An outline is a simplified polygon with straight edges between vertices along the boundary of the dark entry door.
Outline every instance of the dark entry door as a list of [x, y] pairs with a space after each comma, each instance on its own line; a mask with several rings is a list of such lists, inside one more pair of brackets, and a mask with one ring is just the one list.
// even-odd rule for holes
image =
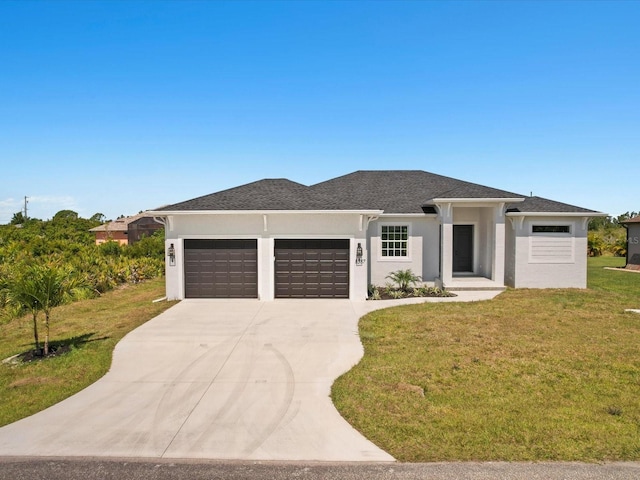
[[257, 243], [256, 239], [220, 240], [196, 239], [186, 239], [184, 243], [185, 265], [185, 298], [257, 298]]
[[453, 225], [453, 272], [473, 272], [473, 225]]
[[275, 239], [275, 298], [349, 298], [349, 239]]

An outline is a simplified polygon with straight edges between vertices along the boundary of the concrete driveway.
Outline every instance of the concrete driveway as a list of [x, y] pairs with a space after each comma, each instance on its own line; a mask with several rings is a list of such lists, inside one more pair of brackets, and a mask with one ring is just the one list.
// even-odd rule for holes
[[[351, 302], [347, 300], [281, 300], [270, 302], [251, 300], [185, 300], [127, 335], [116, 347], [112, 367], [107, 375], [83, 391], [44, 411], [0, 429], [0, 456], [81, 456], [332, 461], [394, 461], [392, 457], [363, 437], [340, 416], [329, 398], [330, 388], [335, 379], [358, 362], [364, 352], [357, 333], [358, 318], [369, 311], [398, 304], [417, 303], [425, 299], [408, 299], [394, 302]], [[436, 301], [466, 301], [492, 298], [498, 292], [467, 292], [455, 298], [432, 299]]]
[[339, 415], [329, 398], [330, 388], [335, 378], [353, 366], [363, 355], [357, 331], [358, 313], [351, 302], [344, 300], [289, 300], [270, 302], [251, 300], [186, 300], [127, 335], [116, 347], [111, 371], [96, 383], [72, 397], [40, 413], [0, 429], [0, 455], [154, 457], [268, 460], [393, 461], [392, 457], [364, 438]]

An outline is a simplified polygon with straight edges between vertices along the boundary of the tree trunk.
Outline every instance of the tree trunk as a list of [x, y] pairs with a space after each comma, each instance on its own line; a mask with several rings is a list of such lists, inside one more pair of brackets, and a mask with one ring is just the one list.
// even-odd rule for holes
[[39, 352], [40, 349], [39, 344], [39, 340], [37, 322], [37, 314], [33, 312], [33, 331], [34, 335], [35, 345], [36, 352]]
[[47, 356], [49, 353], [49, 316], [48, 312], [45, 312], [45, 331], [44, 352], [44, 356]]

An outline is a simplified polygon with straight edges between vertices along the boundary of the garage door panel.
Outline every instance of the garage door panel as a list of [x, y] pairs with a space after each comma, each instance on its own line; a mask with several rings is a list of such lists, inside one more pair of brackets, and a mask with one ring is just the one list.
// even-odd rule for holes
[[313, 276], [317, 283], [326, 284], [334, 284], [338, 285], [348, 283], [348, 276], [337, 274], [323, 273], [324, 274], [319, 274]]
[[242, 274], [232, 274], [224, 279], [228, 284], [233, 285], [237, 285], [241, 286], [246, 283], [251, 281], [249, 278]]
[[303, 261], [292, 261], [288, 263], [282, 263], [283, 268], [287, 269], [292, 272], [304, 272], [306, 267], [305, 266], [305, 262]]
[[277, 239], [275, 243], [275, 297], [280, 298], [348, 298], [349, 292], [349, 240], [301, 239], [281, 240]]
[[304, 261], [305, 257], [305, 253], [300, 251], [286, 250], [282, 250], [281, 255], [282, 253], [282, 258], [288, 261]]
[[[321, 283], [321, 275], [320, 275], [316, 273], [307, 273], [304, 277], [303, 281], [310, 285], [311, 286]], [[329, 277], [329, 281], [331, 281], [331, 277]]]
[[321, 287], [318, 293], [318, 298], [348, 298], [348, 290], [340, 290], [333, 287]]
[[305, 274], [301, 273], [293, 273], [288, 276], [287, 280], [285, 280], [294, 285], [303, 284], [305, 280]]
[[190, 298], [257, 298], [257, 240], [199, 240], [186, 239], [184, 243], [185, 251], [185, 297]]
[[304, 272], [309, 273], [315, 273], [320, 271], [321, 266], [319, 262], [314, 261], [310, 261], [305, 263], [304, 268]]
[[348, 273], [348, 265], [344, 265], [339, 263], [334, 263], [322, 262], [318, 267], [318, 271], [322, 273]]

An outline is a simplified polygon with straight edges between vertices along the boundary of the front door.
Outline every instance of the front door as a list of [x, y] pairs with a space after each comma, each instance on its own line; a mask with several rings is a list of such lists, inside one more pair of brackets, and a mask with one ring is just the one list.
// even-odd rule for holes
[[453, 272], [458, 273], [467, 272], [465, 273], [473, 272], [473, 225], [453, 225]]

